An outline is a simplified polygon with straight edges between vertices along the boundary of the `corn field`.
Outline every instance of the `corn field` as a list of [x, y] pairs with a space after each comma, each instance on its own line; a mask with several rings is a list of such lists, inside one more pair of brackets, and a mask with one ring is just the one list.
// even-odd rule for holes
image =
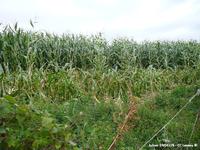
[[[68, 34], [58, 35], [42, 32], [25, 31], [17, 26], [17, 24], [13, 27], [7, 26], [2, 29], [0, 33], [0, 149], [40, 149], [44, 150], [51, 149], [108, 149], [111, 144], [117, 135], [120, 135], [112, 146], [112, 148], [121, 149], [137, 149], [165, 122], [185, 103], [187, 99], [200, 85], [200, 45], [199, 41], [149, 41], [137, 42], [131, 39], [122, 38], [113, 40], [110, 44], [101, 34], [90, 36]], [[174, 123], [152, 142], [158, 143], [167, 138], [174, 143], [187, 143], [189, 142], [198, 143], [200, 135], [200, 126], [193, 124], [200, 105], [199, 101], [195, 101]], [[194, 125], [195, 129], [194, 135], [190, 136], [190, 130]], [[185, 130], [178, 130], [183, 127]]]
[[199, 65], [200, 59], [200, 43], [196, 41], [175, 41], [177, 42], [161, 41], [151, 42], [145, 41], [140, 43], [127, 39], [116, 39], [110, 45], [101, 34], [89, 37], [81, 35], [72, 35], [64, 34], [61, 36], [54, 35], [46, 33], [28, 32], [18, 29], [16, 24], [14, 29], [8, 26], [0, 33], [0, 50], [1, 66], [5, 72], [12, 72], [20, 69], [27, 70], [31, 65], [35, 68], [43, 68], [53, 70], [57, 68], [70, 68], [68, 67], [87, 69], [100, 67], [103, 69], [113, 68], [124, 69], [128, 67], [147, 68], [151, 66], [154, 68], [170, 68], [172, 69], [177, 68], [191, 67], [195, 68]]

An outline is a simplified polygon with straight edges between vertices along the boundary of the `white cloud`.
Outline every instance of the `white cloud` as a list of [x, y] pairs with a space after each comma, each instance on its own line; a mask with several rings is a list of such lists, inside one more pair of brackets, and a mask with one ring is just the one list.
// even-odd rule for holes
[[87, 0], [83, 1], [79, 0], [17, 0], [19, 1], [11, 0], [6, 1], [0, 0], [1, 3], [0, 8], [0, 22], [7, 23], [13, 23], [17, 21], [25, 28], [28, 28], [29, 24], [29, 18], [37, 21], [36, 29], [44, 30], [61, 33], [67, 31], [79, 33], [84, 33], [88, 34], [90, 33], [105, 32], [106, 37], [114, 37], [118, 35], [134, 37], [136, 39], [174, 39], [192, 37], [190, 38], [199, 39], [200, 32], [197, 27], [200, 23], [198, 17], [200, 17], [200, 1], [196, 0], [151, 0], [153, 1], [145, 0]]
[[96, 0], [96, 3], [100, 5], [114, 5], [120, 1], [116, 0]]

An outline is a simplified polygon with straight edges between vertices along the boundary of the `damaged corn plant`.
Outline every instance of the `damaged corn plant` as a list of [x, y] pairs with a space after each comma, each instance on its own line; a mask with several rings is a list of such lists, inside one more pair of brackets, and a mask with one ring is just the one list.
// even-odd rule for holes
[[[101, 34], [90, 36], [70, 34], [57, 35], [49, 33], [43, 32], [26, 31], [20, 28], [15, 23], [14, 27], [6, 26], [1, 28], [0, 37], [0, 149], [44, 149], [59, 149], [63, 150], [74, 149], [107, 149], [110, 147], [117, 149], [138, 149], [158, 129], [186, 103], [189, 96], [191, 96], [200, 85], [200, 43], [196, 41], [144, 41], [139, 43], [131, 39], [122, 38], [113, 40], [110, 44]], [[194, 124], [200, 105], [200, 101], [196, 100], [167, 129], [152, 142], [157, 143], [161, 143], [164, 141], [186, 144], [191, 143], [198, 143], [200, 135], [200, 128], [199, 124]], [[191, 136], [192, 127], [195, 130]], [[180, 127], [185, 129], [180, 131]]]

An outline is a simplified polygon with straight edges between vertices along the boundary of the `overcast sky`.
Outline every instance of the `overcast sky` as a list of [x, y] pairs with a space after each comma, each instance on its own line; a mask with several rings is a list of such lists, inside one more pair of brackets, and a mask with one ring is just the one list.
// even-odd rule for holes
[[0, 23], [7, 24], [14, 24], [16, 21], [22, 28], [30, 29], [29, 19], [32, 19], [35, 23], [35, 30], [43, 30], [56, 33], [73, 33], [94, 34], [102, 31], [106, 38], [111, 39], [118, 37], [129, 37], [138, 40], [166, 40], [189, 39], [193, 39], [200, 40], [200, 0], [0, 0]]

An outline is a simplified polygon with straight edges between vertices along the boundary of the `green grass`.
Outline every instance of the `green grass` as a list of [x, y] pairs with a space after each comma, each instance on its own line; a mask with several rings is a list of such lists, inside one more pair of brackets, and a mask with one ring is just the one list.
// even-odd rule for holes
[[[180, 86], [168, 92], [162, 92], [152, 100], [145, 99], [145, 103], [139, 107], [138, 113], [139, 119], [135, 122], [136, 121], [130, 122], [137, 125], [125, 134], [123, 139], [119, 142], [117, 147], [124, 147], [122, 148], [131, 147], [134, 149], [138, 149], [158, 131], [162, 127], [163, 127], [188, 100], [190, 97], [194, 95], [198, 87], [194, 86], [186, 87], [188, 86]], [[181, 112], [164, 130], [149, 143], [147, 145], [144, 149], [153, 149], [148, 147], [149, 144], [161, 144], [159, 143], [165, 144], [164, 139], [170, 140], [170, 143], [177, 144], [188, 144], [189, 142], [193, 144], [195, 143], [199, 144], [200, 140], [200, 133], [198, 121], [195, 127], [194, 133], [190, 139], [191, 134], [195, 121], [197, 113], [198, 115], [200, 102], [199, 101], [200, 97], [196, 97], [188, 106], [188, 107]], [[181, 149], [176, 147], [170, 149]]]
[[[0, 32], [0, 76], [0, 149], [62, 149], [108, 149], [123, 123], [133, 101], [136, 103], [136, 112], [127, 122], [126, 127], [118, 140], [115, 144], [115, 149], [138, 149], [179, 110], [196, 91], [200, 84], [200, 44], [196, 41], [163, 41], [138, 43], [130, 39], [116, 39], [110, 45], [102, 35], [88, 37], [81, 35], [64, 35], [60, 36], [44, 33], [24, 31], [16, 26], [14, 28], [8, 27]], [[197, 96], [168, 127], [150, 142], [153, 143], [163, 143], [163, 139], [167, 139], [176, 144], [199, 143], [200, 134], [199, 124], [196, 125], [193, 136], [189, 139], [200, 104]], [[144, 149], [150, 149], [148, 146]]]

